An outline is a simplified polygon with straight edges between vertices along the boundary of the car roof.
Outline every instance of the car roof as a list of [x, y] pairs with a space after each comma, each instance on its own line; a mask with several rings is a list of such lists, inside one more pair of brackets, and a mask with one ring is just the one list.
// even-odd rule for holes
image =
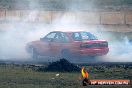
[[88, 32], [86, 31], [51, 31], [54, 32], [58, 32], [69, 33], [80, 32]]

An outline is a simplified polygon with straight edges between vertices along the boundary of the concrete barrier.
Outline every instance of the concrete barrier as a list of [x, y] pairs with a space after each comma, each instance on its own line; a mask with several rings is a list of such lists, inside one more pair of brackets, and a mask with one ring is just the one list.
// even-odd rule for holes
[[78, 21], [83, 24], [100, 24], [100, 13], [92, 12], [78, 12], [77, 17]]
[[132, 32], [132, 26], [122, 25], [102, 25], [101, 29], [99, 30], [103, 31], [107, 31], [118, 32]]
[[6, 14], [5, 16], [6, 12], [5, 10], [0, 10], [0, 21], [1, 21], [5, 20]]
[[49, 11], [47, 11], [43, 12], [45, 11], [40, 11], [37, 19], [38, 19], [38, 22], [51, 23], [52, 18], [51, 17], [52, 13]]
[[[5, 26], [6, 30], [9, 24], [8, 22], [6, 27], [6, 22], [14, 21], [15, 22], [24, 22], [45, 23], [49, 23], [47, 24], [53, 23], [58, 21], [64, 23], [71, 24], [80, 23], [78, 24], [91, 25], [96, 25], [94, 26], [102, 25], [103, 30], [102, 28], [101, 30], [106, 31], [116, 31], [127, 32], [132, 31], [132, 12], [128, 11], [130, 12], [88, 12], [84, 11], [80, 12], [72, 12], [66, 11], [68, 12], [62, 11], [41, 11], [23, 10], [0, 10], [0, 28], [4, 29]], [[128, 23], [129, 25], [129, 26], [127, 25]], [[9, 26], [10, 28], [12, 27], [10, 26]]]
[[105, 12], [101, 13], [101, 24], [124, 24], [124, 13], [118, 12]]
[[60, 20], [58, 19], [63, 20], [61, 19], [71, 20], [68, 22], [79, 22], [83, 24], [93, 24], [91, 25], [98, 24], [132, 24], [132, 11], [131, 13], [119, 12], [85, 12], [87, 11], [83, 12], [72, 12], [56, 11], [40, 11], [24, 10], [3, 10], [1, 11], [0, 12], [0, 19], [10, 20], [17, 21], [23, 21], [21, 20], [32, 22], [49, 22], [49, 23], [57, 19]]
[[126, 24], [132, 24], [132, 12], [128, 12], [130, 13], [126, 13], [125, 18]]
[[13, 10], [11, 11], [6, 11], [5, 18], [6, 16], [6, 20], [13, 21], [20, 21], [20, 17], [21, 13], [20, 15], [21, 11], [17, 10]]

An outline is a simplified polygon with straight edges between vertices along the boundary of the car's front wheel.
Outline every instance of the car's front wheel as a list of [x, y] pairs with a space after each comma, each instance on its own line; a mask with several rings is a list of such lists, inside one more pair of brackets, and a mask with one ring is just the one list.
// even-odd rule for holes
[[38, 59], [38, 55], [39, 56], [35, 48], [31, 48], [31, 57], [34, 59]]

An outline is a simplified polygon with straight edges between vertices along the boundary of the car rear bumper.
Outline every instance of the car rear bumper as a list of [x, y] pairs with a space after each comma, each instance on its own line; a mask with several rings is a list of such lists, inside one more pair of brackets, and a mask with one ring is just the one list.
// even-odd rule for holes
[[105, 55], [109, 52], [109, 48], [100, 48], [96, 49], [98, 48], [95, 48], [91, 49], [81, 49], [79, 52], [81, 56], [88, 56], [86, 55], [93, 56], [100, 56]]

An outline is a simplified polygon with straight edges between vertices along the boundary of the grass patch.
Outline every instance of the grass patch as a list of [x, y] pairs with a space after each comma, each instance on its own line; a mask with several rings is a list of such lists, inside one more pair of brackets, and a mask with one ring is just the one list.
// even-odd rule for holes
[[[1, 65], [0, 66], [0, 88], [79, 88], [84, 87], [81, 84], [81, 80], [79, 80], [80, 75], [81, 76], [80, 72], [38, 72], [34, 70], [31, 70], [34, 68], [29, 68], [28, 66], [24, 67], [25, 66], [19, 66], [8, 64], [9, 65], [3, 64]], [[89, 78], [92, 79], [125, 79], [123, 78], [128, 79], [127, 76], [130, 76], [132, 73], [132, 69], [128, 67], [127, 69], [123, 67], [118, 66], [118, 67], [113, 66], [113, 67], [110, 68], [106, 66], [85, 66], [89, 71]], [[88, 86], [88, 88], [130, 88], [130, 86], [96, 86]], [[59, 74], [59, 76], [56, 76], [56, 74]]]

